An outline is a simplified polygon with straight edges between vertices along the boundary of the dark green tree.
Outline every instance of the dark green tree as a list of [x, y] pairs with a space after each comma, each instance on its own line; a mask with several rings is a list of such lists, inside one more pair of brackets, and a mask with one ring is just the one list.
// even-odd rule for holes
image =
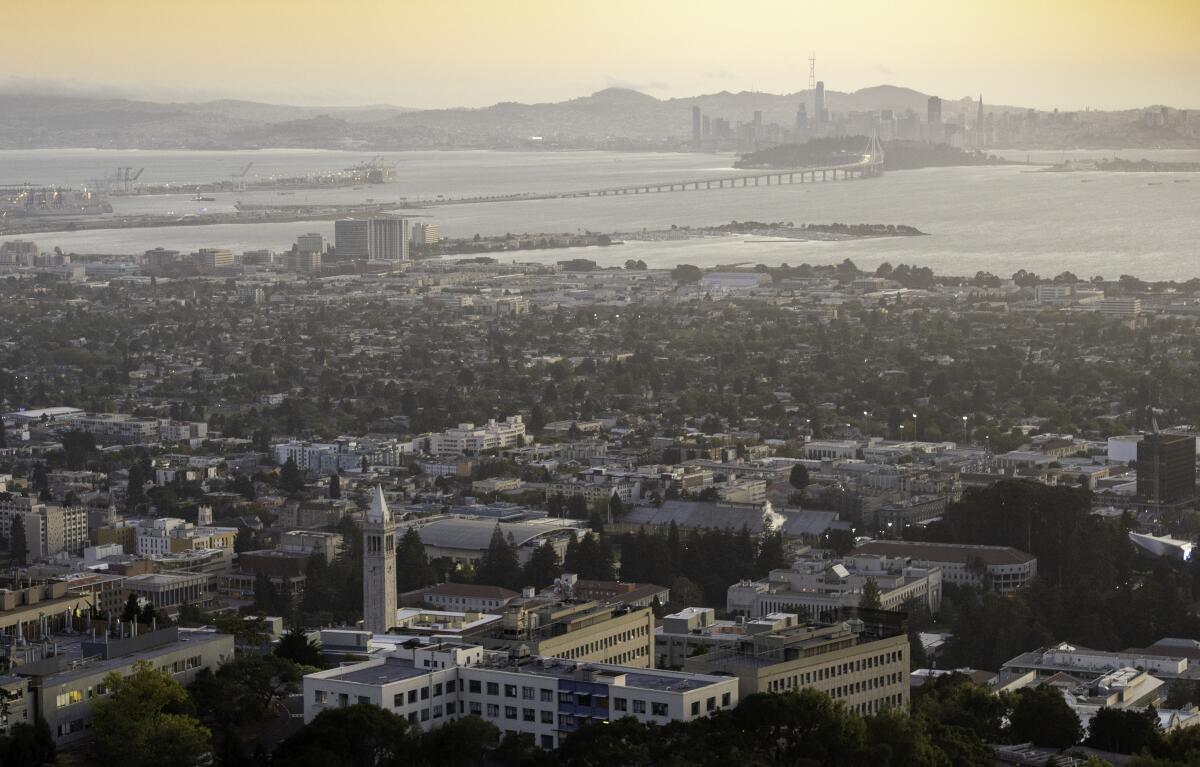
[[[6, 736], [0, 736], [0, 764], [13, 767], [38, 767], [55, 763], [57, 759], [56, 747], [50, 728], [43, 718], [39, 717], [33, 722], [17, 722], [11, 725]], [[0, 703], [0, 712], [4, 708]]]
[[561, 574], [562, 570], [558, 554], [551, 542], [548, 540], [535, 549], [523, 569], [524, 584], [540, 588], [550, 585]]
[[299, 469], [294, 458], [289, 457], [285, 462], [280, 471], [279, 486], [282, 491], [289, 495], [296, 495], [302, 492], [305, 487], [305, 482], [303, 474]]
[[293, 627], [281, 637], [273, 653], [301, 666], [322, 668], [326, 665], [318, 644], [297, 627]]
[[859, 607], [863, 609], [881, 609], [880, 589], [877, 583], [873, 577], [868, 577], [863, 586], [859, 603]]
[[417, 763], [419, 745], [405, 719], [375, 705], [360, 704], [342, 708], [331, 708], [323, 710], [306, 726], [282, 742], [273, 754], [272, 763], [298, 767], [392, 767], [396, 765]]
[[1061, 692], [1055, 688], [1045, 684], [1034, 687], [1023, 688], [1017, 692], [1010, 716], [1010, 736], [1017, 742], [1029, 742], [1036, 745], [1062, 749], [1072, 746], [1079, 742], [1083, 735], [1078, 717], [1066, 702]]
[[437, 572], [429, 563], [423, 543], [416, 528], [410, 526], [401, 537], [396, 556], [397, 590], [402, 593], [426, 587], [437, 582]]
[[1115, 709], [1104, 706], [1093, 716], [1089, 723], [1085, 745], [1100, 750], [1126, 754], [1135, 754], [1147, 750], [1157, 752], [1161, 749], [1163, 737], [1157, 714], [1153, 706], [1139, 711]]
[[523, 576], [516, 548], [504, 535], [498, 523], [493, 531], [487, 550], [483, 553], [476, 570], [475, 582], [482, 584], [499, 586], [514, 590], [520, 590]]
[[26, 537], [26, 533], [23, 516], [19, 514], [13, 516], [10, 528], [9, 546], [11, 559], [18, 563], [25, 563], [28, 555], [28, 547]]
[[341, 487], [340, 474], [335, 472], [330, 478], [329, 483], [329, 499], [341, 499]]
[[797, 462], [791, 469], [789, 475], [789, 484], [797, 490], [802, 490], [810, 484], [810, 477], [806, 466]]

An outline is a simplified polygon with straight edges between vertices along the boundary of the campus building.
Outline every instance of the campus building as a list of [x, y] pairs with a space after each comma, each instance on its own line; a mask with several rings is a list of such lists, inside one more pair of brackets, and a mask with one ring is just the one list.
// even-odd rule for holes
[[942, 572], [938, 567], [916, 567], [906, 558], [867, 554], [848, 556], [840, 560], [824, 558], [807, 547], [802, 547], [791, 568], [772, 570], [764, 580], [740, 582], [729, 587], [727, 594], [727, 610], [734, 615], [756, 618], [773, 613], [796, 613], [818, 619], [824, 619], [846, 607], [855, 607], [861, 603], [865, 587], [872, 581], [878, 590], [880, 608], [898, 612], [911, 600], [921, 603], [936, 615], [940, 608], [942, 591]]
[[587, 723], [610, 722], [630, 715], [644, 723], [666, 724], [672, 721], [687, 721], [738, 705], [738, 679], [532, 656], [521, 653], [492, 653], [476, 645], [446, 643], [398, 647], [388, 656], [309, 675], [304, 678], [304, 716], [307, 723], [323, 710], [358, 704], [377, 705], [407, 719], [413, 725], [427, 731], [461, 716], [477, 715], [508, 733], [528, 733], [541, 748], [556, 749], [562, 738]]
[[907, 708], [909, 704], [909, 644], [899, 616], [877, 615], [870, 624], [858, 618], [826, 625], [803, 621], [796, 614], [776, 613], [739, 624], [712, 621], [711, 609], [693, 608], [666, 618], [656, 638], [656, 652], [669, 662], [679, 663], [686, 672], [736, 676], [741, 697], [764, 692], [785, 692], [808, 688], [820, 690], [859, 715], [871, 715], [888, 708]]
[[877, 555], [892, 558], [903, 558], [916, 567], [941, 570], [943, 582], [980, 588], [986, 586], [997, 593], [1008, 594], [1029, 584], [1037, 573], [1037, 558], [1012, 547], [889, 540], [864, 542], [852, 551], [850, 555]]

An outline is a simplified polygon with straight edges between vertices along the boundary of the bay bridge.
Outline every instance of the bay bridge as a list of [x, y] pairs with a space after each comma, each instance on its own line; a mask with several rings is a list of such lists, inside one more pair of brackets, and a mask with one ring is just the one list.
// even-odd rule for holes
[[856, 161], [822, 166], [785, 169], [758, 170], [746, 173], [688, 180], [656, 182], [559, 192], [522, 193], [434, 199], [408, 203], [408, 207], [423, 207], [517, 201], [622, 196], [778, 185], [812, 183], [882, 176], [884, 170], [885, 156], [883, 147], [877, 136], [872, 135], [864, 152]]

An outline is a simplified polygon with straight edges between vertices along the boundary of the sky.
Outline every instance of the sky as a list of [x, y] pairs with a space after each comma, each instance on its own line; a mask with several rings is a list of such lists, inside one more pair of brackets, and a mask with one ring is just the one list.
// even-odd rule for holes
[[180, 101], [231, 98], [314, 105], [390, 104], [419, 108], [487, 105], [500, 101], [541, 102], [575, 98], [610, 86], [631, 87], [662, 99], [741, 89], [789, 94], [807, 88], [810, 51], [816, 54], [817, 76], [830, 90], [845, 91], [886, 83], [954, 99], [982, 94], [988, 103], [1063, 110], [1132, 108], [1158, 104], [1200, 109], [1200, 0], [740, 0], [208, 0], [0, 0], [0, 25], [7, 28], [0, 89], [52, 90]]

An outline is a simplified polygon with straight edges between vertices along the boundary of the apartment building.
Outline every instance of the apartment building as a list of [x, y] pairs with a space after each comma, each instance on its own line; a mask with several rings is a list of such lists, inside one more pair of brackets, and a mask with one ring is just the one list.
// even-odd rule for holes
[[861, 602], [864, 586], [872, 580], [878, 588], [881, 608], [899, 612], [909, 600], [921, 601], [933, 613], [939, 612], [942, 592], [942, 574], [939, 568], [914, 566], [907, 559], [868, 554], [848, 556], [840, 560], [826, 558], [803, 546], [790, 569], [771, 570], [766, 579], [740, 582], [729, 587], [727, 594], [727, 609], [731, 614], [755, 618], [778, 612], [792, 612], [820, 619], [838, 612], [841, 608], [857, 606]]
[[138, 417], [121, 413], [92, 413], [71, 421], [71, 428], [91, 434], [101, 443], [109, 442], [127, 444], [140, 444], [157, 442], [161, 437], [161, 419]]
[[[804, 622], [797, 614], [777, 613], [736, 625], [713, 621], [703, 607], [665, 618], [655, 645], [666, 650], [659, 655], [679, 662], [685, 672], [736, 676], [741, 697], [762, 692], [785, 692], [808, 688], [821, 690], [857, 714], [870, 715], [888, 708], [907, 708], [909, 704], [909, 643], [899, 619], [869, 626], [858, 618], [826, 625]], [[680, 657], [687, 646], [706, 648], [706, 652]], [[703, 624], [684, 634], [679, 633], [702, 617]]]
[[89, 542], [88, 513], [83, 507], [63, 507], [39, 502], [35, 499], [21, 496], [12, 496], [0, 502], [0, 537], [11, 540], [14, 521], [19, 518], [24, 528], [27, 560], [32, 561], [51, 557], [64, 552], [79, 555]]
[[307, 675], [304, 679], [305, 722], [311, 721], [321, 710], [358, 704], [377, 705], [406, 718], [413, 725], [427, 731], [460, 716], [475, 715], [493, 723], [506, 733], [528, 733], [542, 749], [557, 748], [562, 738], [585, 724], [612, 721], [629, 715], [643, 722], [664, 725], [672, 721], [687, 721], [738, 705], [738, 682], [734, 678], [579, 662], [517, 654], [489, 653], [479, 646], [445, 643], [407, 648], [401, 645], [387, 657]]
[[907, 559], [911, 565], [923, 568], [936, 568], [942, 571], [943, 582], [980, 588], [987, 587], [999, 594], [1009, 594], [1029, 584], [1037, 574], [1037, 560], [1034, 556], [1011, 547], [940, 543], [882, 540], [866, 542], [853, 550], [851, 555], [874, 555]]

